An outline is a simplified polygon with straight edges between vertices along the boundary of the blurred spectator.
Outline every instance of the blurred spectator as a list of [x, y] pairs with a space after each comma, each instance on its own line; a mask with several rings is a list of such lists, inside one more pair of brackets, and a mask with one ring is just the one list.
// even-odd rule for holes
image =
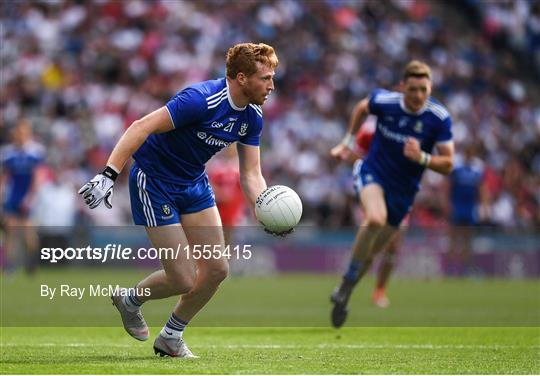
[[77, 209], [77, 194], [68, 170], [59, 167], [55, 169], [49, 169], [47, 172], [48, 179], [40, 183], [36, 190], [32, 205], [32, 211], [31, 215], [33, 222], [37, 229], [39, 240], [39, 249], [53, 247], [67, 248], [69, 245], [69, 238], [72, 233]]

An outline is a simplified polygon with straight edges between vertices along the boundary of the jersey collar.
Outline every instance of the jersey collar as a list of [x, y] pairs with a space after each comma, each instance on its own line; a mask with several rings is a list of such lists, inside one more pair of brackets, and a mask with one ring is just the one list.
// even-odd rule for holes
[[406, 113], [410, 115], [414, 115], [417, 116], [422, 114], [427, 108], [428, 104], [428, 100], [427, 100], [422, 108], [416, 112], [411, 111], [406, 108], [404, 101], [404, 96], [401, 96], [399, 102], [401, 109]]
[[248, 106], [240, 107], [236, 106], [233, 101], [231, 96], [227, 79], [225, 79], [227, 90], [227, 97], [229, 104], [234, 110], [238, 111], [242, 111], [246, 109], [247, 107]]

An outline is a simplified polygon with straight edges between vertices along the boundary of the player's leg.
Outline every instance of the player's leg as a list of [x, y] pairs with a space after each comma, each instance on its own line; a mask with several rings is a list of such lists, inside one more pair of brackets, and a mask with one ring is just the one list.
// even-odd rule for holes
[[[130, 172], [129, 184], [132, 214], [135, 224], [145, 226], [150, 241], [155, 248], [171, 248], [175, 250], [188, 244], [184, 233], [179, 223], [180, 219], [177, 209], [172, 205], [171, 200], [167, 192], [168, 187], [156, 179], [149, 178], [134, 164]], [[111, 297], [114, 304], [120, 312], [125, 329], [130, 335], [139, 340], [147, 340], [149, 335], [148, 327], [142, 316], [140, 309], [144, 302], [151, 299], [158, 299], [181, 294], [191, 290], [195, 280], [195, 272], [193, 263], [188, 259], [186, 252], [179, 252], [175, 258], [161, 258], [163, 269], [153, 273], [138, 283], [134, 288], [130, 289], [127, 296], [118, 295]], [[166, 208], [167, 214], [160, 212]], [[149, 295], [144, 294], [149, 291]]]
[[357, 281], [361, 280], [363, 277], [369, 270], [376, 256], [381, 250], [389, 248], [389, 245], [393, 242], [387, 238], [391, 237], [395, 234], [394, 227], [387, 225], [382, 228], [379, 234], [376, 238], [373, 245], [371, 254], [369, 258], [365, 262], [364, 266], [360, 272], [358, 276]]
[[462, 245], [459, 260], [462, 272], [462, 274], [470, 274], [473, 272], [473, 268], [471, 255], [472, 243], [472, 238], [473, 232], [471, 223], [466, 223], [468, 224], [460, 226], [460, 237]]
[[386, 246], [386, 244], [397, 230], [395, 228], [386, 225], [387, 219], [387, 208], [385, 200], [383, 188], [378, 184], [373, 183], [363, 187], [360, 193], [360, 198], [365, 214], [365, 219], [357, 233], [353, 246], [353, 252], [350, 263], [344, 276], [341, 284], [333, 293], [331, 299], [334, 304], [332, 315], [332, 324], [336, 327], [342, 326], [347, 316], [347, 304], [354, 287], [365, 274], [371, 264], [375, 245], [381, 249]]
[[37, 265], [36, 256], [36, 252], [38, 244], [37, 234], [31, 222], [27, 217], [26, 213], [22, 212], [17, 208], [5, 212], [4, 220], [5, 232], [4, 244], [5, 252], [5, 270], [9, 272], [15, 269], [20, 262], [24, 265], [26, 272], [30, 274], [35, 271], [35, 266]]
[[[154, 272], [137, 284], [134, 289], [130, 289], [129, 294], [125, 296], [112, 296], [113, 303], [120, 312], [125, 329], [130, 335], [139, 340], [147, 340], [149, 336], [149, 331], [140, 311], [142, 304], [149, 300], [160, 299], [183, 294], [191, 290], [196, 276], [193, 262], [187, 258], [187, 253], [181, 251], [172, 258], [161, 258], [162, 269]], [[188, 244], [182, 227], [178, 224], [164, 226], [152, 227], [146, 227], [147, 234], [154, 248], [158, 249], [171, 248], [175, 251], [181, 244], [181, 249]]]
[[377, 274], [376, 285], [372, 295], [372, 302], [377, 306], [381, 308], [387, 308], [390, 303], [388, 298], [386, 295], [386, 287], [390, 276], [394, 268], [397, 251], [401, 242], [402, 234], [399, 230], [387, 246], [382, 255], [382, 259]]
[[[178, 357], [194, 357], [182, 340], [183, 331], [193, 317], [203, 308], [216, 292], [220, 284], [228, 276], [228, 260], [220, 254], [214, 253], [211, 257], [207, 258], [202, 257], [197, 259], [197, 276], [192, 289], [181, 297], [174, 309], [169, 320], [160, 333], [154, 344], [154, 350], [162, 356], [166, 355]], [[208, 245], [212, 251], [216, 245], [218, 249], [223, 250], [224, 244], [224, 239], [221, 227], [221, 222], [217, 208], [213, 206], [196, 213], [182, 215], [182, 223], [188, 240], [191, 247], [197, 246], [201, 247]]]
[[4, 259], [3, 272], [9, 273], [15, 269], [14, 251], [15, 243], [15, 233], [17, 229], [16, 224], [16, 219], [12, 214], [4, 213], [4, 228], [5, 230], [3, 246], [4, 250]]
[[[161, 258], [162, 269], [154, 272], [138, 283], [135, 288], [130, 290], [128, 296], [112, 296], [113, 302], [120, 311], [126, 331], [135, 338], [139, 340], [148, 340], [149, 331], [140, 311], [142, 304], [147, 301], [181, 295], [192, 289], [196, 276], [195, 268], [192, 260], [188, 259], [186, 252], [181, 251], [172, 258]], [[171, 248], [175, 251], [180, 244], [182, 250], [188, 242], [182, 228], [179, 224], [151, 227], [146, 227], [147, 234], [154, 248], [159, 249]], [[148, 295], [142, 292], [149, 292]]]
[[[201, 258], [196, 260], [198, 269], [196, 281], [192, 289], [188, 293], [184, 295], [175, 309], [175, 313], [184, 319], [189, 320], [207, 303], [217, 290], [220, 284], [228, 275], [229, 269], [228, 260], [220, 254], [215, 253], [209, 259]], [[217, 209], [215, 206], [196, 213], [183, 215], [182, 218], [184, 229], [190, 245], [210, 246], [209, 248], [213, 250], [215, 245], [217, 249], [223, 250], [225, 245], [221, 222]]]
[[25, 269], [28, 274], [33, 274], [37, 268], [38, 262], [37, 257], [38, 259], [37, 250], [39, 241], [36, 229], [33, 224], [31, 220], [25, 216], [26, 217], [21, 218], [21, 223], [24, 239], [24, 259]]
[[180, 224], [172, 224], [172, 225], [153, 227], [146, 227], [147, 234], [154, 248], [159, 249], [171, 248], [176, 251], [180, 245], [181, 252], [175, 254], [176, 258], [162, 258], [160, 261], [163, 267], [163, 269], [154, 272], [138, 283], [136, 287], [140, 291], [144, 289], [151, 292], [149, 295], [143, 295], [137, 298], [142, 302], [150, 300], [161, 299], [186, 293], [192, 289], [196, 276], [196, 271], [194, 262], [188, 258], [188, 253], [183, 251], [184, 247], [189, 244], [185, 234], [183, 228]]
[[454, 275], [459, 274], [459, 264], [460, 242], [460, 225], [452, 221], [449, 230], [449, 248], [447, 253], [447, 257], [448, 273], [450, 276]]

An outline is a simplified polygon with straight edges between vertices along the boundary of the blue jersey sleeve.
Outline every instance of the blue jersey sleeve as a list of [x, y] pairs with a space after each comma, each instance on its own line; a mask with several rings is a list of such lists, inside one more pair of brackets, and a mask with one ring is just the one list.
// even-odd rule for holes
[[246, 145], [255, 146], [260, 146], [260, 137], [262, 132], [263, 124], [263, 117], [256, 115], [254, 120], [248, 127], [247, 134], [240, 138], [239, 142]]
[[446, 142], [451, 141], [453, 136], [451, 131], [452, 121], [450, 116], [448, 116], [441, 122], [441, 126], [439, 131], [437, 135], [436, 142], [438, 143], [442, 143]]
[[207, 110], [207, 103], [205, 97], [198, 90], [191, 88], [186, 88], [178, 93], [168, 102], [166, 106], [171, 117], [173, 125], [176, 129], [192, 124], [200, 122], [204, 117]]
[[379, 88], [372, 91], [368, 98], [368, 108], [370, 113], [377, 116], [381, 114], [381, 110], [382, 108], [381, 104], [377, 102], [377, 96], [384, 93], [390, 93], [386, 90], [382, 89]]

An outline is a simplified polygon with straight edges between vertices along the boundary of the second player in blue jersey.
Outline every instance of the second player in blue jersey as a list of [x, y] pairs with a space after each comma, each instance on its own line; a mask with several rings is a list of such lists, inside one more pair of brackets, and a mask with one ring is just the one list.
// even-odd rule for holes
[[[355, 174], [357, 193], [365, 214], [365, 218], [359, 230], [353, 245], [351, 261], [341, 284], [333, 293], [331, 299], [334, 304], [332, 315], [332, 324], [338, 328], [345, 322], [347, 315], [346, 307], [353, 288], [368, 270], [373, 253], [384, 248], [397, 234], [399, 225], [410, 210], [423, 173], [428, 168], [442, 174], [449, 174], [452, 170], [454, 149], [451, 130], [451, 118], [444, 106], [431, 97], [431, 72], [429, 66], [419, 61], [412, 61], [405, 67], [400, 92], [393, 92], [380, 89], [374, 90], [369, 97], [362, 100], [355, 106], [350, 122], [348, 131], [342, 142], [331, 150], [331, 155], [340, 160], [350, 159], [355, 134], [370, 113], [377, 117], [376, 131], [368, 154], [359, 171]], [[435, 148], [438, 154], [432, 154]]]

